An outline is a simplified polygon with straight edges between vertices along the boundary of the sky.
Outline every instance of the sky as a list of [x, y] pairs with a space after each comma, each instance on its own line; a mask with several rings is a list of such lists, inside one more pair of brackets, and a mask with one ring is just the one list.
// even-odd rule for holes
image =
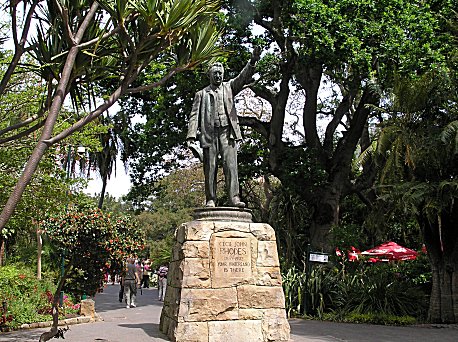
[[[129, 175], [125, 173], [125, 169], [120, 160], [117, 161], [116, 175], [112, 174], [111, 179], [108, 181], [106, 191], [108, 193], [112, 196], [119, 199], [120, 198], [128, 193], [131, 185]], [[94, 179], [88, 182], [88, 186], [84, 192], [88, 194], [93, 195], [96, 193], [100, 193], [102, 188], [102, 182], [101, 178], [94, 173]]]

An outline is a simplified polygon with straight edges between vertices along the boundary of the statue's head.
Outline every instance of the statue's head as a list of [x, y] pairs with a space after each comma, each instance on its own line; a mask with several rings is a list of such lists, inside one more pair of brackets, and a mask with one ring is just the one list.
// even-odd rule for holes
[[219, 86], [222, 82], [224, 78], [224, 69], [223, 65], [219, 62], [216, 62], [209, 67], [208, 73], [210, 80], [211, 85]]

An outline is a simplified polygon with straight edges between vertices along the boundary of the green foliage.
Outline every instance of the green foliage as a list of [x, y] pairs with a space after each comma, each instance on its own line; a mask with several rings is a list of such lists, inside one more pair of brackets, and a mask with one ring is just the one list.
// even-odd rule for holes
[[178, 170], [165, 177], [154, 185], [154, 196], [149, 196], [149, 201], [144, 203], [146, 209], [138, 214], [137, 219], [145, 234], [145, 239], [147, 247], [147, 254], [144, 255], [145, 258], [150, 258], [154, 267], [158, 266], [164, 262], [169, 262], [171, 254], [174, 234], [177, 227], [183, 223], [192, 220], [192, 214], [193, 208], [201, 206], [205, 198], [203, 186], [203, 173], [200, 165], [195, 165], [191, 167]]
[[[344, 251], [349, 250], [351, 246], [356, 247], [361, 250], [365, 250], [385, 241], [395, 241], [402, 245], [417, 249], [420, 249], [422, 244], [421, 233], [417, 223], [412, 215], [389, 202], [380, 200], [374, 202], [369, 211], [366, 204], [356, 195], [352, 195], [343, 199], [340, 209], [341, 215], [338, 225], [333, 226], [331, 231], [333, 240], [333, 245]], [[369, 194], [369, 196], [374, 196], [374, 194]]]
[[[439, 63], [443, 61], [443, 56], [437, 52], [450, 47], [446, 44], [442, 46], [436, 35], [438, 20], [430, 6], [421, 1], [390, 0], [378, 1], [371, 1], [349, 0], [334, 2], [328, 2], [312, 0], [296, 0], [293, 5], [293, 9], [297, 14], [288, 21], [301, 45], [304, 58], [311, 58], [318, 61], [324, 61], [330, 71], [335, 70], [337, 76], [342, 70], [342, 61], [352, 73], [368, 76], [372, 72], [382, 79], [387, 79], [395, 69], [408, 72], [417, 69], [428, 68], [434, 62]], [[375, 65], [373, 57], [378, 58]]]
[[411, 279], [406, 278], [400, 267], [378, 263], [355, 270], [357, 271], [353, 274], [346, 274], [341, 277], [339, 284], [340, 289], [339, 294], [335, 299], [337, 306], [337, 311], [342, 315], [352, 312], [363, 313], [381, 313], [402, 316], [409, 315], [414, 316], [420, 319], [424, 319], [426, 310], [425, 295], [419, 288], [412, 283]]
[[[414, 317], [410, 316], [400, 316], [392, 315], [381, 313], [367, 313], [363, 314], [355, 312], [351, 312], [340, 320], [339, 321], [351, 323], [363, 323], [367, 324], [388, 325], [403, 326], [412, 325], [418, 322]], [[333, 319], [331, 314], [329, 318]]]
[[97, 209], [72, 207], [56, 215], [51, 215], [41, 223], [41, 228], [48, 237], [51, 244], [59, 254], [65, 256], [65, 267], [70, 281], [66, 287], [66, 291], [79, 295], [85, 294], [94, 295], [102, 280], [107, 266], [110, 260], [115, 260], [120, 264], [126, 257], [136, 255], [144, 248], [142, 235], [135, 221], [128, 216], [114, 216]]
[[296, 193], [292, 194], [282, 186], [279, 186], [272, 191], [272, 199], [269, 208], [269, 216], [266, 220], [275, 228], [279, 245], [279, 251], [281, 260], [287, 265], [302, 265], [305, 251], [304, 248], [310, 240], [306, 229], [310, 224], [311, 213], [310, 210]]
[[330, 319], [344, 321], [357, 321], [358, 317], [365, 317], [368, 321], [378, 324], [408, 324], [414, 316], [417, 321], [425, 320], [430, 279], [430, 273], [424, 259], [396, 264], [371, 264], [343, 262], [340, 267], [318, 266], [310, 265], [311, 269], [308, 274], [300, 271], [295, 268], [290, 268], [282, 275], [285, 294], [287, 312], [289, 316], [300, 315], [306, 315], [323, 319]]
[[[164, 87], [154, 89], [138, 97], [126, 98], [121, 101], [121, 111], [114, 120], [120, 123], [130, 123], [121, 134], [125, 147], [123, 154], [123, 160], [129, 160], [130, 173], [133, 183], [130, 198], [138, 203], [153, 195], [155, 191], [153, 185], [165, 175], [177, 169], [182, 161], [191, 157], [189, 151], [182, 148], [186, 138], [187, 119], [193, 102], [194, 91], [199, 87], [204, 87], [206, 80], [204, 72], [201, 68], [195, 76], [190, 70], [174, 76]], [[142, 113], [146, 122], [131, 124], [132, 113]], [[156, 77], [157, 72], [152, 68], [144, 77], [152, 78]], [[173, 158], [169, 157], [173, 154]]]
[[[68, 179], [61, 167], [55, 160], [60, 157], [58, 150], [53, 150], [41, 162], [33, 180], [24, 193], [15, 215], [11, 219], [6, 227], [2, 229], [2, 236], [8, 239], [9, 244], [13, 244], [16, 240], [22, 238], [16, 233], [32, 234], [36, 231], [35, 222], [46, 213], [58, 211], [73, 198], [67, 194], [71, 186], [75, 189], [82, 187], [81, 179]], [[0, 146], [0, 204], [6, 203], [8, 195], [15, 184], [33, 146], [22, 146], [18, 148], [9, 146]]]
[[304, 297], [306, 284], [307, 280], [307, 276], [305, 272], [300, 272], [294, 267], [289, 267], [286, 272], [282, 274], [282, 283], [285, 296], [285, 303], [288, 317], [298, 315], [304, 311]]
[[7, 316], [12, 315], [12, 320], [7, 325], [15, 329], [24, 323], [28, 323], [51, 320], [51, 317], [45, 309], [51, 306], [45, 292], [53, 290], [54, 286], [50, 280], [38, 280], [30, 269], [19, 265], [11, 265], [9, 266], [0, 267], [0, 304], [5, 300], [7, 304]]
[[300, 272], [295, 267], [291, 267], [282, 277], [286, 300], [286, 304], [288, 315], [309, 315], [321, 318], [326, 311], [333, 307], [332, 302], [336, 292], [336, 275], [326, 267], [314, 267], [308, 272]]
[[150, 248], [150, 252], [149, 256], [152, 262], [152, 267], [155, 269], [159, 268], [162, 265], [166, 264], [170, 262], [172, 258], [172, 251], [174, 242], [175, 242], [173, 234], [168, 234], [164, 239], [158, 240], [150, 240], [149, 243]]

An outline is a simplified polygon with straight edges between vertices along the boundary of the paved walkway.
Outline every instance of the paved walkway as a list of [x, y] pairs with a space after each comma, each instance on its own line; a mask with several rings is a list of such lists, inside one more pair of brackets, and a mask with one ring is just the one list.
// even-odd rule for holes
[[[170, 341], [159, 330], [159, 321], [162, 304], [157, 298], [157, 289], [143, 289], [143, 295], [138, 294], [138, 304], [137, 308], [126, 309], [124, 305], [118, 302], [117, 296], [119, 285], [108, 285], [103, 293], [96, 295], [96, 311], [104, 320], [100, 322], [75, 325], [70, 326], [70, 330], [65, 333], [65, 341], [70, 342], [159, 342]], [[293, 319], [290, 323], [292, 332], [291, 340], [295, 342], [334, 342], [338, 341], [361, 342], [433, 342], [437, 341], [444, 342], [458, 342], [458, 330], [456, 326], [443, 328], [427, 326], [405, 327], [393, 327], [349, 324]], [[28, 342], [37, 341], [42, 332], [50, 329], [33, 329], [0, 334], [0, 342]], [[236, 342], [251, 342], [249, 341], [232, 341]]]

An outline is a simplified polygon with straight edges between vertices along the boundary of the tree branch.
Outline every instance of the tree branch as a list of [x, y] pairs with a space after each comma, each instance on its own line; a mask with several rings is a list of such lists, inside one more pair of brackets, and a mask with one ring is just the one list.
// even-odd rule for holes
[[328, 124], [326, 128], [324, 141], [323, 146], [325, 150], [328, 154], [331, 154], [334, 141], [334, 134], [343, 117], [349, 110], [353, 101], [354, 97], [352, 97], [348, 94], [346, 94], [341, 101], [338, 106], [334, 114], [332, 120]]
[[185, 66], [183, 67], [179, 67], [175, 68], [170, 71], [158, 81], [147, 85], [134, 88], [127, 89], [126, 94], [131, 94], [146, 91], [162, 85], [167, 81], [174, 75], [177, 73], [189, 69], [187, 68], [189, 67]]
[[87, 28], [90, 24], [99, 6], [99, 4], [95, 1], [94, 1], [90, 9], [83, 22], [79, 28], [75, 36], [74, 37], [75, 45], [79, 44], [80, 43]]
[[81, 49], [84, 48], [88, 47], [101, 41], [112, 36], [117, 33], [121, 31], [121, 27], [118, 26], [109, 32], [106, 33], [100, 37], [96, 38], [93, 39], [83, 43], [77, 45], [77, 47]]
[[241, 126], [251, 127], [253, 129], [267, 140], [269, 138], [270, 124], [271, 123], [264, 122], [252, 116], [238, 116], [239, 122]]
[[[106, 33], [101, 36], [88, 41], [77, 45], [78, 48], [82, 49], [97, 43], [107, 38], [108, 38], [121, 31], [121, 26], [117, 26], [109, 32]], [[135, 19], [140, 15], [138, 13], [134, 15], [130, 15], [125, 21], [125, 23], [129, 23]]]
[[361, 136], [367, 121], [367, 119], [371, 111], [370, 105], [377, 105], [380, 98], [368, 85], [362, 95], [350, 124], [350, 127], [346, 134], [340, 139], [336, 147], [334, 155], [334, 160], [333, 164], [337, 166], [344, 164], [346, 165], [350, 163], [353, 156], [353, 152], [355, 149]]
[[63, 29], [65, 37], [70, 47], [76, 44], [75, 40], [73, 38], [73, 34], [70, 27], [68, 13], [68, 8], [63, 8], [58, 0], [54, 0], [54, 2], [59, 11], [60, 14], [63, 20]]
[[267, 89], [266, 88], [254, 87], [250, 87], [250, 88], [255, 94], [257, 96], [269, 102], [269, 103], [273, 103], [275, 100], [275, 94]]
[[70, 127], [60, 133], [54, 137], [49, 139], [43, 140], [44, 143], [50, 146], [66, 138], [70, 135], [79, 130], [92, 121], [98, 117], [107, 110], [123, 95], [126, 85], [123, 82], [111, 95], [105, 102], [93, 111], [75, 123]]
[[40, 115], [36, 114], [23, 121], [5, 128], [5, 129], [0, 130], [0, 136], [4, 135], [4, 134], [9, 132], [23, 127], [26, 126], [36, 120], [39, 116]]
[[32, 133], [36, 131], [42, 127], [46, 121], [46, 119], [44, 119], [32, 127], [19, 133], [12, 136], [6, 138], [0, 139], [0, 145], [16, 140], [20, 139], [27, 136]]
[[320, 151], [323, 149], [318, 135], [316, 117], [317, 111], [318, 95], [322, 74], [322, 69], [320, 65], [299, 65], [296, 74], [297, 79], [306, 92], [306, 99], [303, 110], [303, 123], [307, 145]]
[[32, 18], [36, 7], [41, 0], [34, 0], [31, 5], [26, 18], [20, 41], [18, 41], [17, 32], [17, 14], [16, 10], [17, 2], [14, 6], [12, 12], [12, 25], [13, 37], [15, 48], [15, 52], [13, 57], [0, 83], [0, 96], [4, 94], [6, 90], [8, 83], [10, 80], [25, 50], [24, 48], [30, 27]]

